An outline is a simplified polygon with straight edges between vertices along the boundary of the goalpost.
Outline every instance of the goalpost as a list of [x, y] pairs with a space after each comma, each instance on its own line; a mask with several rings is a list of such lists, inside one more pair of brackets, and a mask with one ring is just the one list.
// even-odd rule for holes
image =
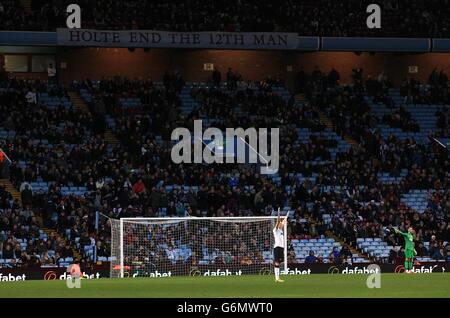
[[[111, 219], [111, 278], [136, 277], [164, 277], [189, 275], [194, 276], [221, 276], [253, 274], [267, 275], [273, 272], [273, 247], [274, 241], [273, 232], [277, 216], [263, 216], [261, 217], [184, 217], [162, 218], [122, 218], [118, 220]], [[285, 238], [284, 261], [284, 272], [287, 273], [287, 221], [284, 227]]]

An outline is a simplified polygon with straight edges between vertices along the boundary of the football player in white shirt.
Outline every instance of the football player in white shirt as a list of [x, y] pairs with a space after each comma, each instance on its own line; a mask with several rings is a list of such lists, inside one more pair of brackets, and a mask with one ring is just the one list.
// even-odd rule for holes
[[282, 218], [280, 216], [280, 208], [278, 208], [278, 214], [275, 226], [273, 230], [274, 240], [274, 264], [275, 282], [284, 282], [284, 280], [280, 279], [280, 263], [284, 262], [285, 235], [284, 230], [284, 225], [286, 224], [288, 215]]

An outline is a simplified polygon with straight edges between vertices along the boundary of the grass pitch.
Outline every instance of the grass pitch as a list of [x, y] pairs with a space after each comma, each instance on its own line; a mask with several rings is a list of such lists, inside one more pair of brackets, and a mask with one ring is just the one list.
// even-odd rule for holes
[[237, 298], [312, 297], [316, 298], [325, 297], [337, 298], [344, 297], [398, 297], [402, 298], [431, 297], [450, 298], [450, 273], [436, 273], [432, 274], [382, 274], [381, 281], [381, 289], [369, 289], [366, 285], [367, 275], [343, 275], [317, 274], [305, 276], [293, 276], [285, 277], [285, 283], [275, 283], [272, 276], [194, 277], [142, 278], [82, 280], [80, 289], [69, 289], [64, 281], [42, 281], [0, 282], [0, 298], [23, 297], [29, 297], [76, 298], [80, 297], [95, 298], [105, 297], [136, 298], [158, 297], [179, 298], [205, 298], [212, 297]]

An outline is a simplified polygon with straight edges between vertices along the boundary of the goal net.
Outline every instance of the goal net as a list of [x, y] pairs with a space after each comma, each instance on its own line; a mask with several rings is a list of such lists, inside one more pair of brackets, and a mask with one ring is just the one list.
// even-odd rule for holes
[[[276, 221], [275, 215], [267, 217], [211, 217], [197, 218], [193, 217], [171, 218], [122, 218], [118, 220], [111, 219], [112, 236], [111, 241], [111, 277], [167, 277], [180, 275], [203, 276], [224, 276], [252, 274], [268, 275], [273, 271], [273, 246], [274, 242], [273, 231]], [[287, 248], [284, 248], [284, 270], [287, 271]], [[285, 247], [287, 247], [287, 235], [285, 235]], [[287, 224], [283, 233], [287, 233]]]

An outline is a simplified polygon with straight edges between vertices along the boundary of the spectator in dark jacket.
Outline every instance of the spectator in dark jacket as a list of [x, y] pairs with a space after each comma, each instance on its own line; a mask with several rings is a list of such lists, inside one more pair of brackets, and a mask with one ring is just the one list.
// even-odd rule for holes
[[421, 241], [416, 249], [417, 253], [417, 256], [421, 257], [426, 256], [428, 256], [428, 251], [422, 242]]
[[27, 183], [21, 193], [21, 195], [22, 203], [24, 207], [28, 207], [32, 205], [33, 195], [32, 191], [29, 185]]
[[69, 257], [73, 257], [73, 251], [70, 245], [71, 244], [64, 244], [66, 245], [62, 248], [61, 253], [61, 257], [65, 258]]
[[431, 258], [434, 260], [444, 260], [445, 258], [444, 253], [444, 249], [442, 248], [438, 248], [437, 250], [436, 248]]
[[218, 69], [214, 69], [213, 73], [212, 74], [212, 80], [214, 85], [218, 87], [220, 85], [221, 79], [221, 74], [219, 70]]
[[317, 263], [317, 259], [318, 260], [316, 256], [314, 255], [314, 251], [311, 250], [309, 253], [309, 254], [305, 259], [305, 263], [311, 264], [312, 263]]
[[3, 251], [3, 259], [13, 259], [15, 258], [13, 249], [12, 249], [10, 244], [6, 244]]
[[18, 244], [15, 246], [14, 253], [14, 258], [19, 259], [20, 259], [22, 254], [21, 246], [22, 245]]

